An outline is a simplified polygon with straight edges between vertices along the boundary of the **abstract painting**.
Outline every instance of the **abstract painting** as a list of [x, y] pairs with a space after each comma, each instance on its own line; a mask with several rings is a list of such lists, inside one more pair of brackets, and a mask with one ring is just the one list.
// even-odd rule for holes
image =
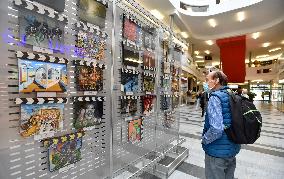
[[103, 89], [103, 71], [102, 69], [97, 67], [85, 66], [77, 65], [75, 69], [76, 69], [77, 91], [102, 91]]
[[122, 73], [121, 76], [122, 79], [121, 80], [122, 86], [123, 84], [123, 89], [125, 93], [128, 92], [138, 92], [138, 75], [129, 73]]
[[153, 77], [148, 76], [144, 76], [143, 79], [143, 89], [145, 92], [149, 92], [153, 93], [155, 89], [155, 78]]
[[139, 41], [140, 37], [141, 28], [134, 22], [125, 17], [124, 16], [123, 27], [123, 37], [129, 40], [137, 43]]
[[155, 43], [154, 32], [153, 34], [154, 30], [155, 29], [145, 28], [143, 30], [143, 41], [144, 47], [150, 49], [154, 50], [155, 48]]
[[143, 56], [143, 64], [146, 68], [147, 66], [149, 70], [149, 68], [154, 68], [155, 66], [155, 57], [154, 53], [148, 51], [144, 51]]
[[79, 0], [79, 10], [78, 14], [80, 19], [83, 21], [85, 21], [98, 26], [101, 28], [103, 28], [105, 27], [105, 23], [107, 7], [101, 3], [95, 0]]
[[63, 118], [64, 104], [22, 104], [21, 107], [20, 131], [20, 135], [24, 137], [28, 137], [33, 135], [37, 138], [42, 138], [41, 136], [52, 134], [53, 134], [57, 131], [62, 129], [63, 127]]
[[66, 91], [67, 83], [68, 83], [67, 76], [67, 68], [66, 64], [61, 64], [53, 63], [38, 61], [34, 61], [22, 59], [18, 59], [19, 77], [19, 92], [62, 92]]
[[171, 112], [167, 112], [164, 114], [164, 118], [163, 125], [165, 128], [172, 128], [173, 124], [174, 124], [175, 120], [173, 116], [173, 113]]
[[145, 96], [142, 98], [143, 102], [143, 115], [148, 116], [152, 114], [153, 112], [154, 114], [154, 107], [156, 99], [156, 97], [154, 96]]
[[170, 69], [171, 65], [169, 62], [163, 62], [163, 72], [167, 74], [171, 73], [171, 67]]
[[58, 22], [54, 19], [38, 14], [30, 12], [22, 11], [20, 11], [21, 15], [19, 17], [19, 25], [20, 39], [23, 44], [27, 44], [43, 48], [45, 48], [53, 50], [63, 51], [64, 47], [64, 24]]
[[121, 114], [135, 115], [135, 114], [137, 111], [137, 99], [121, 99]]
[[142, 63], [139, 59], [139, 53], [138, 51], [130, 50], [126, 49], [124, 45], [122, 45], [123, 51], [123, 55], [122, 53], [123, 59], [123, 63], [125, 66], [129, 66], [138, 67], [139, 64]]
[[77, 38], [76, 45], [76, 55], [82, 58], [90, 58], [98, 60], [103, 60], [105, 57], [106, 39], [106, 38], [100, 36], [93, 33], [87, 32], [79, 31]]
[[171, 103], [171, 97], [168, 97], [163, 95], [161, 99], [161, 101], [162, 105], [161, 103], [162, 110], [166, 110], [170, 109]]
[[74, 104], [74, 120], [75, 118], [74, 126], [76, 129], [80, 129], [96, 125], [100, 125], [102, 123], [103, 109], [103, 101], [75, 101]]
[[76, 134], [71, 134], [59, 137], [54, 138], [49, 142], [47, 142], [48, 148], [48, 155], [49, 171], [52, 172], [58, 170], [71, 164], [73, 164], [81, 160], [82, 156], [81, 157], [82, 139], [82, 133], [74, 133]]
[[143, 119], [141, 118], [137, 118], [139, 119], [134, 119], [130, 121], [128, 121], [128, 141], [132, 142], [130, 143], [135, 143], [141, 141], [142, 139], [143, 122]]

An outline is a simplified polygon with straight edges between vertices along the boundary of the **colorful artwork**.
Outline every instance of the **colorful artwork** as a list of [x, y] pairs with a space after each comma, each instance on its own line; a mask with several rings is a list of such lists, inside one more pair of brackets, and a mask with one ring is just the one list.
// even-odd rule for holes
[[85, 57], [94, 59], [99, 60], [103, 60], [105, 57], [106, 39], [107, 38], [101, 37], [93, 33], [80, 31], [79, 30], [78, 37], [76, 44], [76, 53], [79, 57], [83, 58]]
[[101, 68], [88, 66], [83, 66], [77, 65], [76, 68], [77, 89], [79, 91], [102, 91], [103, 89], [103, 71]]
[[165, 128], [171, 128], [173, 125], [175, 121], [174, 116], [173, 118], [173, 113], [171, 112], [167, 112], [164, 114], [164, 118], [163, 125]]
[[143, 56], [143, 64], [146, 68], [147, 66], [149, 70], [149, 68], [154, 68], [155, 66], [155, 57], [154, 53], [148, 51], [144, 51]]
[[162, 89], [163, 87], [166, 91], [170, 86], [170, 79], [168, 79], [162, 78]]
[[135, 51], [126, 49], [124, 45], [122, 46], [123, 50], [123, 63], [125, 66], [129, 66], [138, 67], [139, 64], [142, 63], [139, 59], [139, 54], [138, 50], [136, 53]]
[[171, 102], [171, 98], [166, 96], [162, 96], [161, 101], [162, 102], [161, 107], [162, 105], [162, 110], [166, 110], [170, 109]]
[[123, 37], [129, 40], [134, 42], [138, 42], [140, 37], [141, 28], [134, 22], [125, 17], [124, 16], [123, 29]]
[[138, 92], [138, 75], [129, 73], [122, 73], [121, 76], [122, 79], [121, 82], [123, 86], [124, 91], [125, 93], [128, 92]]
[[71, 134], [51, 139], [49, 139], [51, 140], [44, 143], [48, 143], [44, 145], [48, 145], [48, 155], [49, 171], [52, 172], [58, 170], [71, 164], [73, 164], [81, 160], [82, 156], [81, 157], [82, 139], [82, 133], [74, 133], [76, 134]]
[[103, 101], [75, 101], [74, 104], [74, 120], [75, 118], [74, 127], [77, 129], [81, 129], [85, 127], [88, 127], [101, 124], [102, 123], [103, 109]]
[[83, 21], [85, 21], [91, 23], [100, 27], [102, 28], [106, 27], [105, 26], [106, 10], [107, 12], [106, 6], [99, 2], [95, 0], [79, 0], [79, 13], [78, 11], [79, 18]]
[[163, 62], [163, 69], [164, 73], [168, 73], [167, 74], [171, 73], [171, 67], [170, 69], [171, 66], [169, 62]]
[[173, 95], [172, 102], [173, 109], [177, 108], [179, 105], [179, 96]]
[[37, 14], [31, 14], [31, 12], [28, 13], [24, 11], [21, 11], [21, 16], [19, 16], [19, 21], [20, 39], [23, 44], [27, 44], [39, 47], [57, 50], [63, 51], [64, 41], [64, 24], [61, 24], [54, 19]]
[[137, 111], [137, 99], [121, 99], [121, 112], [122, 114], [135, 115], [135, 114]]
[[137, 118], [139, 119], [135, 119], [128, 122], [128, 141], [132, 142], [133, 143], [138, 142], [142, 140], [143, 121], [143, 119], [141, 118]]
[[60, 64], [38, 61], [34, 61], [28, 60], [20, 59], [18, 60], [19, 76], [19, 92], [62, 92], [66, 91], [67, 84], [68, 82], [67, 77], [67, 73], [66, 64]]
[[162, 42], [163, 56], [165, 57], [166, 61], [168, 61], [169, 49], [169, 42], [168, 41], [164, 41]]
[[172, 91], [175, 92], [179, 92], [179, 79], [177, 78], [173, 78], [172, 83]]
[[64, 104], [22, 104], [21, 107], [20, 131], [20, 135], [24, 137], [29, 137], [35, 134], [35, 138], [45, 138], [45, 134], [47, 136], [51, 135], [53, 136], [55, 132], [62, 129], [63, 127], [63, 116]]
[[145, 92], [149, 92], [153, 93], [155, 89], [155, 78], [153, 77], [148, 76], [144, 76], [143, 79], [143, 89]]
[[173, 65], [172, 74], [172, 76], [178, 77], [179, 75], [179, 68]]
[[154, 114], [154, 107], [156, 99], [156, 97], [154, 96], [144, 96], [143, 99], [143, 115], [148, 116], [152, 114], [153, 112]]

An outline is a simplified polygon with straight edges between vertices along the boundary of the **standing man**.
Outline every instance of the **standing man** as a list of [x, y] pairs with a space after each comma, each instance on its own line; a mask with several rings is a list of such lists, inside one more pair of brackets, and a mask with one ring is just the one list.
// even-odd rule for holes
[[236, 166], [236, 160], [235, 156], [239, 153], [240, 149], [240, 145], [236, 144], [229, 140], [224, 130], [224, 126], [228, 126], [231, 125], [232, 116], [231, 113], [229, 99], [229, 95], [227, 92], [227, 76], [223, 72], [219, 71], [213, 71], [208, 74], [206, 78], [210, 91], [210, 92], [207, 110], [205, 117], [205, 121], [202, 138], [202, 147], [205, 152], [205, 171], [206, 179], [233, 179]]

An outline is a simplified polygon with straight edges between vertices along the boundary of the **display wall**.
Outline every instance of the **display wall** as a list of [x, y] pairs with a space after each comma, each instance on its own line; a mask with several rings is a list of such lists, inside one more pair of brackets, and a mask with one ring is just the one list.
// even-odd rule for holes
[[180, 62], [182, 52], [180, 47], [172, 42], [173, 34], [169, 33], [169, 29], [165, 28], [155, 21], [149, 22], [149, 14], [132, 10], [140, 5], [121, 2], [101, 0], [70, 0], [62, 1], [55, 7], [53, 3], [48, 3], [40, 1], [13, 0], [8, 2], [0, 1], [0, 20], [1, 43], [0, 50], [2, 57], [0, 64], [1, 75], [0, 132], [0, 156], [1, 162], [6, 164], [0, 166], [0, 178], [109, 178], [119, 177], [126, 178], [139, 176], [142, 172], [151, 167], [178, 141], [181, 69]]

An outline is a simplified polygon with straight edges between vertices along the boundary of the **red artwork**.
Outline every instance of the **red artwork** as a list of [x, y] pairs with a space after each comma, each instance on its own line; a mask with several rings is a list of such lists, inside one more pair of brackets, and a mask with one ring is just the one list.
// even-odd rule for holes
[[130, 40], [135, 42], [138, 39], [137, 34], [137, 24], [136, 24], [128, 19], [126, 18], [124, 18], [124, 35], [123, 33], [124, 38], [126, 38]]

